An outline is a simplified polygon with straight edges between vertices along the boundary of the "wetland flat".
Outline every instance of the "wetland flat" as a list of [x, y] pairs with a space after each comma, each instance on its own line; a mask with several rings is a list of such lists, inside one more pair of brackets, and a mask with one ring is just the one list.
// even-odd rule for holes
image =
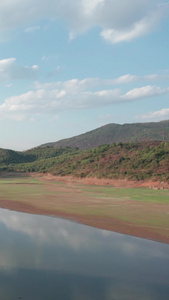
[[76, 180], [60, 179], [56, 177], [51, 177], [36, 175], [32, 177], [22, 177], [0, 178], [0, 207], [18, 211], [46, 215], [57, 216], [65, 218], [95, 227], [135, 236], [167, 243], [169, 243], [169, 190], [155, 190], [148, 188], [142, 188], [105, 186], [85, 184]]

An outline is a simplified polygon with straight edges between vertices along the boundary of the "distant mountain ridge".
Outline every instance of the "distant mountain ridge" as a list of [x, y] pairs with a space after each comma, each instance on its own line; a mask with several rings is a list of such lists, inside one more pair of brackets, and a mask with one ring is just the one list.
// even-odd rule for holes
[[139, 141], [169, 141], [169, 120], [165, 121], [157, 122], [141, 123], [123, 124], [123, 125], [111, 123], [98, 128], [80, 135], [65, 139], [60, 140], [55, 142], [47, 143], [40, 146], [41, 147], [48, 147], [46, 146], [55, 147], [70, 147], [72, 148], [77, 147], [80, 149], [88, 149], [102, 145], [115, 143], [122, 142], [126, 142], [126, 143]]

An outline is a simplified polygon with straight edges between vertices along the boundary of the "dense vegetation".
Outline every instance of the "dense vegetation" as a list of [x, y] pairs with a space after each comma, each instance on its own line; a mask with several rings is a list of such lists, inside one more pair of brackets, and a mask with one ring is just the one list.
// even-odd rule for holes
[[77, 147], [80, 149], [87, 149], [99, 146], [100, 145], [116, 143], [121, 142], [125, 142], [148, 141], [169, 141], [169, 121], [161, 121], [163, 122], [145, 123], [139, 123], [119, 125], [117, 124], [109, 124], [96, 129], [86, 133], [70, 138], [58, 141], [59, 142], [49, 143], [41, 146], [43, 147], [49, 146], [62, 147]]
[[76, 148], [68, 148], [70, 147], [63, 148], [47, 147], [43, 148], [39, 147], [25, 152], [17, 152], [10, 150], [0, 149], [0, 171], [12, 171], [35, 172], [49, 172], [55, 175], [71, 175], [80, 177], [84, 177], [113, 178], [125, 178], [132, 180], [153, 179], [167, 181], [169, 180], [169, 143], [165, 142], [159, 142], [115, 143], [111, 145], [104, 145], [86, 150], [80, 150]]

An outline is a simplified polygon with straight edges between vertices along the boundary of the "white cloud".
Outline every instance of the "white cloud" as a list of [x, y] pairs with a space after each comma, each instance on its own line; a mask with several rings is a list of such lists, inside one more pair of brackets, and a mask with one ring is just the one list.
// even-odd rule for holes
[[76, 1], [72, 0], [57, 0], [59, 1], [51, 0], [50, 3], [46, 0], [1, 0], [0, 7], [0, 31], [1, 33], [7, 30], [13, 29], [25, 24], [29, 33], [34, 27], [28, 27], [28, 24], [34, 22], [38, 19], [45, 19], [49, 18], [53, 20], [60, 18], [64, 19], [70, 32], [70, 39], [74, 38], [77, 34], [82, 33], [93, 27], [99, 27], [101, 30], [101, 34], [104, 39], [108, 40], [112, 43], [116, 43], [122, 41], [129, 41], [135, 38], [148, 33], [154, 29], [159, 24], [160, 20], [168, 15], [169, 3], [165, 3], [161, 0], [118, 0], [120, 1], [112, 0], [80, 0]]
[[38, 89], [53, 89], [58, 88], [67, 89], [72, 88], [76, 89], [79, 88], [84, 90], [86, 89], [90, 89], [99, 86], [107, 86], [122, 85], [127, 84], [129, 83], [151, 81], [149, 82], [160, 81], [168, 81], [169, 79], [169, 75], [167, 74], [162, 75], [154, 74], [139, 76], [128, 74], [126, 74], [114, 79], [108, 79], [90, 78], [86, 78], [82, 80], [74, 79], [73, 79], [66, 81], [60, 81], [45, 83], [42, 84], [38, 82], [35, 82], [35, 88]]
[[89, 15], [93, 14], [93, 13], [98, 7], [99, 6], [101, 5], [102, 8], [104, 5], [104, 0], [83, 0], [82, 3], [83, 10], [85, 15]]
[[103, 83], [108, 83], [108, 85], [112, 84], [111, 80], [106, 81], [98, 79], [99, 78], [85, 78], [87, 79], [80, 80], [76, 79], [72, 79], [67, 81], [60, 81], [45, 83], [42, 84], [38, 82], [35, 82], [35, 88], [38, 89], [58, 89], [56, 88], [70, 90], [75, 92], [78, 90], [82, 90], [89, 89], [95, 86], [98, 86]]
[[122, 98], [127, 100], [127, 99], [131, 100], [150, 97], [156, 96], [164, 94], [169, 93], [169, 88], [167, 88], [161, 89], [163, 88], [148, 85], [140, 88], [136, 88], [129, 91], [125, 94], [122, 97]]
[[[29, 91], [29, 92], [7, 98], [4, 101], [0, 106], [0, 120], [6, 119], [23, 120], [24, 117], [30, 119], [30, 114], [56, 114], [60, 111], [67, 110], [89, 109], [112, 104], [125, 102], [136, 101], [139, 99], [143, 99], [157, 96], [169, 93], [169, 88], [163, 88], [150, 85], [132, 89], [124, 93], [121, 88], [113, 88], [113, 84], [119, 79], [109, 80], [103, 80], [95, 78], [87, 78], [82, 80], [74, 79], [67, 81], [60, 81], [41, 84], [37, 83], [35, 85], [35, 90]], [[129, 79], [136, 80], [136, 78], [131, 76], [121, 76], [124, 80], [118, 80], [124, 82]], [[108, 84], [109, 88], [101, 88], [102, 85], [107, 86]]]
[[121, 76], [113, 81], [112, 82], [112, 83], [117, 84], [124, 84], [138, 81], [142, 82], [143, 81], [168, 81], [169, 79], [169, 75], [167, 74], [160, 74], [162, 75], [157, 74], [153, 74], [141, 76], [131, 75], [132, 74], [127, 74], [122, 76]]
[[128, 42], [135, 38], [148, 34], [148, 33], [154, 29], [160, 17], [157, 13], [150, 16], [146, 17], [142, 19], [135, 23], [131, 24], [131, 26], [129, 27], [116, 30], [114, 29], [106, 29], [101, 32], [101, 36], [106, 40], [107, 40], [113, 44], [118, 43], [123, 41], [127, 41]]
[[15, 58], [10, 58], [6, 59], [0, 60], [0, 81], [5, 81], [21, 79], [32, 79], [32, 77], [35, 78], [39, 69], [40, 68], [36, 65], [30, 67], [26, 66], [22, 67], [22, 66], [17, 65], [16, 60]]
[[146, 121], [157, 121], [168, 120], [169, 118], [169, 108], [165, 108], [163, 109], [162, 109], [158, 111], [150, 112], [146, 114], [136, 116], [136, 119], [138, 119]]
[[114, 80], [114, 84], [122, 84], [132, 82], [139, 80], [139, 77], [134, 75], [127, 74], [122, 76], [121, 76], [118, 78]]
[[138, 23], [134, 24], [133, 28], [127, 30], [117, 31], [119, 30], [109, 29], [104, 30], [101, 32], [101, 36], [106, 40], [112, 43], [113, 44], [118, 43], [124, 41], [129, 41], [135, 38], [145, 34], [145, 33], [149, 33], [147, 31], [147, 25], [142, 22], [140, 23]]

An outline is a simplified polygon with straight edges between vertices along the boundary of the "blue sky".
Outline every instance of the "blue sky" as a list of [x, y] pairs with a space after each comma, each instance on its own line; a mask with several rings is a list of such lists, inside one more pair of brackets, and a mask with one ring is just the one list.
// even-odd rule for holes
[[25, 150], [43, 143], [59, 140], [83, 133], [109, 123], [124, 123], [160, 121], [169, 119], [169, 2], [156, 0], [35, 0], [1, 0], [0, 7], [0, 115], [1, 140], [0, 147], [18, 150]]

